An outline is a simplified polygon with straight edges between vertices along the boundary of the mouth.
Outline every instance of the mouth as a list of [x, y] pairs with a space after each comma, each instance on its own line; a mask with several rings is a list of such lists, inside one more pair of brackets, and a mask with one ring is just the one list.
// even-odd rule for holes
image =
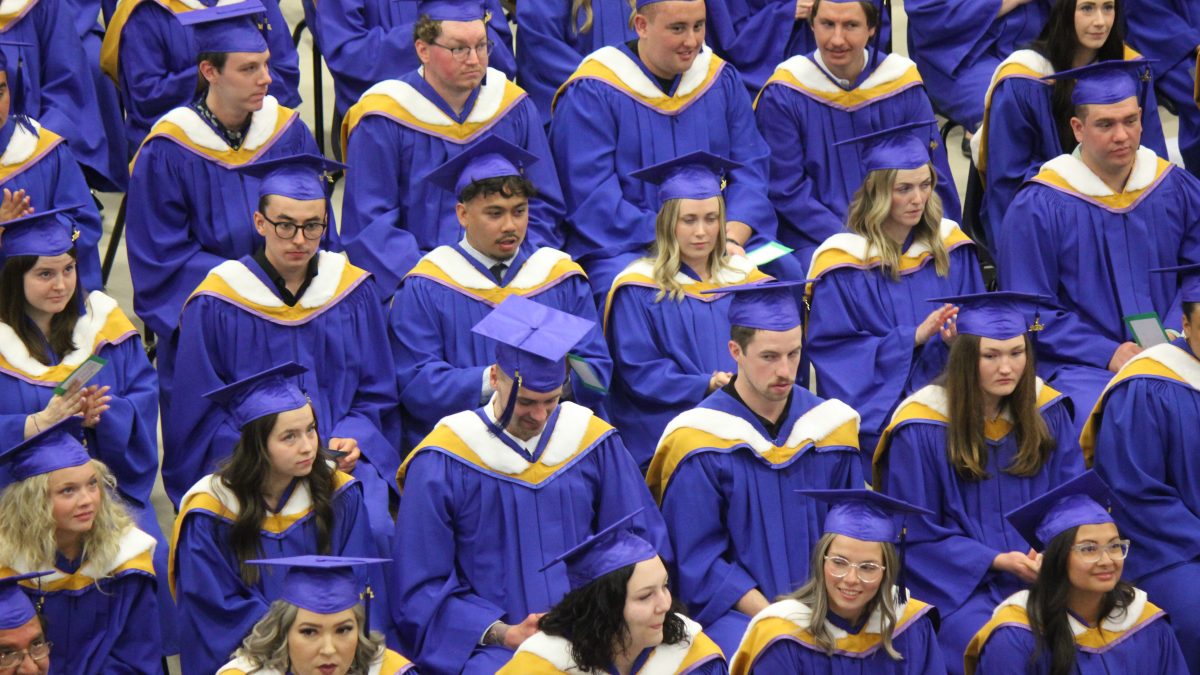
[[94, 511], [89, 511], [81, 513], [75, 515], [73, 519], [80, 521], [87, 521], [91, 520], [94, 516]]
[[856, 602], [862, 593], [862, 590], [845, 589], [838, 586], [837, 590], [843, 599], [850, 603]]
[[322, 665], [317, 668], [321, 673], [330, 674], [335, 673], [337, 666], [332, 664], [325, 664], [327, 665]]
[[309, 457], [311, 458], [304, 459], [297, 462], [297, 466], [303, 468], [311, 466], [315, 458]]
[[1100, 572], [1093, 575], [1099, 581], [1106, 582], [1110, 582], [1114, 580], [1116, 575], [1114, 571], [1107, 572]]

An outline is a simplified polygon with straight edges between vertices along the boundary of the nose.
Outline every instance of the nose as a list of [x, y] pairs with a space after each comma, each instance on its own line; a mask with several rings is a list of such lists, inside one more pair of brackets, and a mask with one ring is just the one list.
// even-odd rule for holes
[[304, 231], [302, 226], [298, 226], [290, 241], [295, 244], [299, 245], [303, 245], [305, 241]]
[[320, 648], [319, 653], [323, 655], [329, 655], [336, 654], [336, 650], [332, 633], [328, 633], [321, 638], [320, 643]]
[[474, 47], [468, 49], [466, 61], [468, 63], [482, 63], [482, 58], [479, 53]]
[[38, 675], [40, 672], [40, 667], [27, 651], [23, 656], [23, 658], [18, 666], [17, 675]]

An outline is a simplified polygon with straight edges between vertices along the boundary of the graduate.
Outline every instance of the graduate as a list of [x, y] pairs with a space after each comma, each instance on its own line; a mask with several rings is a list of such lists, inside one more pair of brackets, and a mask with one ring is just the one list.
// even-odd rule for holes
[[[1165, 612], [1149, 600], [1145, 592], [1122, 579], [1125, 561], [1136, 559], [1141, 548], [1122, 536], [1110, 512], [1123, 510], [1102, 479], [1090, 471], [1007, 514], [1007, 519], [1029, 544], [1042, 551], [1040, 572], [1032, 586], [1005, 599], [971, 642], [964, 657], [967, 675], [1011, 674], [1015, 664], [1026, 664], [1024, 672], [1049, 675], [1131, 673], [1160, 673], [1164, 675], [1185, 675], [1189, 672]], [[1182, 587], [1174, 592], [1188, 594]]]
[[1060, 306], [1039, 338], [1040, 375], [1074, 401], [1076, 429], [1080, 430], [1108, 379], [1140, 350], [1124, 320], [1151, 313], [1168, 328], [1179, 330], [1180, 304], [1177, 281], [1173, 276], [1152, 274], [1154, 268], [1200, 262], [1200, 182], [1141, 144], [1141, 112], [1138, 102], [1138, 84], [1122, 62], [1102, 62], [1069, 74], [1077, 81], [1071, 96], [1074, 112], [1069, 124], [1079, 145], [1075, 152], [1051, 159], [1018, 193], [1006, 214], [999, 235], [996, 258], [1000, 288], [1049, 296]]
[[115, 489], [115, 477], [102, 462], [91, 458], [79, 439], [82, 418], [68, 417], [7, 451], [0, 461], [7, 464], [9, 480], [0, 495], [0, 577], [28, 574], [37, 570], [51, 569], [50, 575], [23, 580], [21, 586], [45, 618], [46, 640], [54, 644], [55, 672], [103, 675], [117, 672], [144, 675], [161, 675], [163, 652], [153, 559], [156, 543], [154, 537], [136, 527]]
[[867, 176], [850, 207], [846, 232], [829, 237], [814, 253], [810, 273], [807, 355], [817, 373], [817, 393], [845, 401], [862, 415], [860, 446], [863, 450], [864, 474], [870, 475], [870, 455], [892, 410], [901, 399], [930, 382], [945, 366], [949, 340], [953, 335], [953, 307], [931, 307], [925, 300], [939, 295], [972, 293], [984, 291], [974, 244], [953, 221], [943, 218], [942, 202], [934, 190], [937, 180], [925, 134], [927, 123], [914, 123], [844, 141], [861, 144]]
[[373, 563], [388, 562], [384, 559], [305, 555], [274, 559], [247, 561], [252, 564], [282, 567], [286, 570], [281, 595], [247, 635], [231, 661], [217, 670], [217, 675], [349, 675], [417, 675], [414, 666], [400, 654], [386, 648], [383, 634], [371, 629], [363, 599], [369, 603], [373, 593], [371, 586], [362, 584], [355, 570]]
[[971, 131], [977, 129], [983, 118], [985, 96], [991, 76], [1004, 58], [1033, 41], [1046, 22], [1053, 0], [909, 0], [903, 5], [909, 21], [909, 52], [922, 74], [938, 112]]
[[457, 6], [471, 5], [473, 10], [482, 8], [486, 13], [486, 38], [493, 44], [489, 59], [491, 66], [510, 79], [515, 79], [517, 68], [513, 54], [513, 36], [500, 0], [328, 0], [319, 0], [320, 9], [311, 14], [315, 21], [311, 25], [317, 35], [325, 62], [332, 74], [335, 93], [335, 110], [339, 119], [376, 83], [405, 76], [422, 65], [414, 48], [415, 27], [423, 15], [435, 15]]
[[[13, 669], [20, 668], [26, 672], [44, 675], [48, 672], [51, 664], [50, 654], [52, 646], [45, 636], [43, 620], [18, 584], [22, 581], [48, 575], [51, 571], [40, 571], [27, 574], [0, 578], [0, 668]], [[24, 670], [29, 663], [33, 664], [34, 671]]]
[[878, 490], [935, 512], [909, 524], [908, 571], [912, 592], [939, 607], [941, 622], [938, 636], [950, 673], [961, 673], [961, 653], [998, 603], [1036, 578], [1038, 562], [1019, 535], [1003, 518], [1006, 512], [1083, 472], [1083, 458], [1074, 432], [1069, 401], [1037, 377], [1032, 333], [1041, 329], [1038, 298], [1014, 293], [986, 293], [937, 299], [936, 303], [952, 303], [958, 307], [957, 329], [943, 378], [922, 388], [900, 404], [880, 442], [874, 458], [874, 485]]
[[[817, 247], [831, 236], [844, 232], [849, 204], [868, 173], [857, 145], [837, 145], [841, 141], [904, 124], [933, 119], [933, 109], [915, 64], [901, 55], [880, 53], [878, 34], [881, 12], [875, 0], [820, 0], [813, 5], [815, 48], [780, 63], [754, 103], [758, 127], [771, 150], [769, 194], [779, 217], [779, 240], [793, 249], [801, 265], [808, 266]], [[936, 186], [947, 219], [960, 219], [959, 197], [935, 123], [929, 125], [921, 136], [933, 149], [930, 157], [937, 175]]]
[[[1086, 460], [1109, 485], [1124, 508], [1113, 515], [1121, 531], [1137, 543], [1137, 553], [1126, 561], [1126, 575], [1171, 615], [1171, 623], [1181, 644], [1200, 645], [1200, 600], [1195, 593], [1180, 592], [1200, 576], [1200, 489], [1192, 478], [1197, 471], [1192, 459], [1197, 456], [1196, 420], [1200, 414], [1200, 310], [1200, 265], [1155, 271], [1184, 274], [1181, 289], [1183, 308], [1182, 335], [1171, 342], [1151, 347], [1130, 360], [1107, 386], [1086, 424], [1081, 440]], [[1184, 653], [1192, 672], [1200, 672], [1200, 651], [1193, 649]]]
[[596, 323], [575, 352], [586, 359], [599, 379], [588, 383], [575, 374], [571, 375], [572, 400], [603, 415], [604, 390], [610, 382], [612, 363], [602, 335], [587, 280], [581, 268], [563, 252], [547, 247], [537, 248], [526, 242], [530, 201], [536, 197], [536, 187], [527, 177], [528, 167], [539, 158], [500, 137], [488, 135], [428, 174], [426, 179], [457, 197], [456, 214], [464, 235], [455, 246], [440, 246], [429, 253], [406, 275], [389, 308], [389, 322], [396, 377], [405, 416], [403, 450], [414, 448], [443, 417], [485, 403], [493, 393], [489, 376], [495, 349], [487, 338], [470, 330], [508, 296], [518, 295]]
[[731, 671], [739, 675], [797, 673], [819, 674], [880, 673], [944, 674], [946, 668], [936, 640], [937, 613], [934, 607], [909, 596], [903, 586], [903, 554], [897, 554], [897, 540], [904, 547], [903, 520], [906, 514], [933, 515], [926, 510], [867, 489], [845, 490], [803, 490], [805, 496], [832, 504], [824, 520], [824, 533], [813, 548], [808, 581], [797, 590], [774, 603], [755, 616], [732, 662]]
[[672, 597], [666, 565], [653, 545], [630, 530], [630, 522], [640, 510], [611, 525], [555, 558], [546, 567], [565, 564], [571, 591], [538, 621], [539, 631], [523, 642], [509, 663], [498, 671], [498, 675], [563, 675], [582, 672], [627, 675], [638, 673], [661, 675], [723, 675], [729, 672], [721, 650], [702, 631], [700, 625], [684, 616], [682, 605]]
[[[987, 94], [982, 127], [972, 139], [973, 158], [984, 179], [983, 205], [989, 245], [994, 245], [1005, 212], [1022, 183], [1034, 176], [1044, 163], [1077, 146], [1069, 121], [1074, 109], [1069, 102], [1074, 79], [1053, 80], [1055, 73], [1101, 61], [1128, 60], [1140, 65], [1130, 65], [1131, 72], [1146, 73], [1151, 65], [1124, 44], [1124, 0], [1057, 0], [1039, 37], [1029, 48], [1019, 50], [1006, 57], [993, 75]], [[1148, 83], [1144, 90], [1143, 115], [1143, 143], [1162, 157], [1168, 156], [1153, 88]]]
[[495, 393], [485, 405], [446, 417], [402, 463], [397, 479], [403, 493], [397, 519], [390, 587], [394, 620], [401, 647], [426, 674], [494, 673], [512, 658], [514, 649], [537, 631], [538, 616], [559, 602], [572, 587], [562, 567], [541, 568], [553, 557], [636, 510], [645, 509], [633, 522], [634, 531], [670, 560], [666, 530], [638, 469], [613, 428], [582, 406], [560, 400], [567, 374], [566, 354], [594, 328], [591, 322], [518, 296], [510, 296], [472, 330], [496, 341], [496, 357], [489, 376]]
[[129, 149], [126, 141], [124, 112], [116, 83], [104, 73], [100, 63], [105, 29], [101, 21], [102, 4], [111, 0], [74, 0], [63, 5], [71, 8], [71, 21], [83, 46], [85, 60], [96, 94], [98, 117], [96, 123], [104, 133], [107, 165], [103, 177], [86, 166], [82, 167], [90, 185], [101, 191], [126, 192], [128, 185], [128, 169]]
[[[215, 473], [202, 477], [184, 497], [175, 525], [171, 551], [170, 581], [180, 614], [181, 635], [199, 638], [182, 641], [180, 657], [183, 675], [209, 675], [222, 665], [283, 591], [284, 573], [250, 564], [250, 560], [306, 555], [366, 557], [375, 550], [360, 482], [335, 468], [321, 441], [313, 405], [295, 383], [306, 368], [295, 363], [285, 363], [208, 393], [208, 398], [225, 406], [241, 433], [230, 459]], [[387, 615], [382, 589], [372, 608], [376, 626]], [[369, 575], [380, 585], [383, 571], [373, 565]]]
[[647, 469], [661, 434], [673, 417], [693, 407], [731, 380], [734, 363], [728, 348], [730, 296], [703, 291], [769, 279], [742, 255], [728, 256], [725, 231], [725, 203], [721, 187], [722, 175], [740, 165], [700, 150], [638, 171], [635, 176], [659, 186], [660, 209], [655, 223], [655, 243], [650, 256], [636, 260], [617, 276], [606, 300], [605, 330], [616, 367], [609, 408], [613, 423], [624, 432], [627, 446], [643, 470]]
[[132, 159], [158, 119], [177, 107], [186, 106], [194, 100], [197, 92], [196, 63], [198, 55], [213, 51], [200, 26], [216, 17], [221, 20], [247, 15], [259, 27], [269, 48], [269, 94], [283, 105], [292, 108], [300, 106], [298, 54], [291, 40], [291, 32], [276, 2], [249, 0], [222, 4], [219, 11], [214, 0], [118, 0], [114, 14], [108, 22], [101, 50], [101, 68], [117, 85], [125, 112], [126, 156]]
[[398, 496], [391, 480], [399, 466], [400, 427], [395, 371], [387, 342], [386, 317], [372, 275], [350, 264], [345, 255], [320, 249], [320, 241], [330, 226], [326, 181], [322, 173], [344, 166], [317, 156], [299, 156], [252, 164], [242, 171], [259, 177], [259, 209], [251, 222], [262, 243], [255, 253], [214, 267], [186, 303], [179, 324], [176, 379], [172, 387], [172, 416], [164, 427], [164, 487], [175, 504], [193, 482], [216, 468], [229, 454], [239, 435], [239, 426], [217, 401], [207, 401], [205, 392], [242, 379], [262, 369], [263, 364], [296, 361], [308, 369], [301, 380], [330, 449], [338, 454], [338, 469], [358, 478], [373, 531], [384, 553], [393, 528], [391, 510]]
[[[729, 173], [726, 194], [728, 252], [738, 254], [775, 240], [777, 223], [766, 192], [769, 150], [755, 126], [751, 107], [738, 71], [705, 46], [705, 2], [695, 0], [638, 0], [634, 21], [638, 40], [601, 48], [587, 56], [556, 95], [550, 137], [567, 203], [566, 250], [587, 270], [598, 305], [608, 292], [615, 277], [654, 244], [654, 224], [660, 203], [656, 186], [632, 177], [632, 172], [700, 149], [744, 165]], [[767, 271], [780, 278], [802, 278], [799, 265], [784, 256]]]
[[489, 133], [519, 146], [540, 159], [528, 172], [539, 193], [530, 203], [529, 239], [534, 246], [560, 248], [559, 223], [563, 213], [562, 197], [541, 118], [523, 90], [489, 65], [489, 53], [496, 45], [488, 39], [484, 10], [477, 2], [432, 1], [422, 4], [422, 17], [414, 29], [414, 47], [422, 67], [371, 86], [347, 114], [340, 134], [348, 163], [363, 168], [347, 172], [342, 233], [350, 259], [376, 276], [385, 301], [422, 256], [439, 246], [452, 246], [461, 238], [454, 195], [433, 183], [420, 178]]
[[827, 505], [796, 493], [798, 488], [855, 488], [864, 485], [857, 442], [859, 415], [842, 401], [824, 400], [795, 384], [802, 340], [800, 314], [790, 287], [800, 282], [767, 282], [718, 289], [711, 292], [732, 294], [728, 318], [731, 325], [728, 349], [737, 365], [735, 377], [692, 409], [677, 416], [665, 429], [647, 473], [647, 483], [661, 507], [676, 557], [675, 583], [683, 602], [726, 654], [733, 654], [751, 618], [807, 576], [810, 547], [820, 536], [818, 525], [826, 515]]

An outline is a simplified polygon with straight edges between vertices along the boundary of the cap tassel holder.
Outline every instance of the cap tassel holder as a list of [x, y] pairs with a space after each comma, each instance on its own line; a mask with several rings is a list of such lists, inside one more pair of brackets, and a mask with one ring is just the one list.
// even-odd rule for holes
[[375, 596], [369, 580], [364, 590], [359, 596], [363, 601], [365, 613], [363, 635], [370, 636], [371, 608], [372, 601]]

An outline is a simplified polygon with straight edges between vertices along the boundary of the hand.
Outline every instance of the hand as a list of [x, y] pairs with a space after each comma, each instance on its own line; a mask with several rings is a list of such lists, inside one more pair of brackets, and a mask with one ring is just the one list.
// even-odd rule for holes
[[1037, 578], [1042, 558], [1032, 549], [1029, 553], [1025, 554], [1018, 551], [1013, 551], [997, 555], [994, 559], [991, 566], [993, 570], [1007, 572], [1017, 577], [1025, 583], [1033, 583]]
[[63, 394], [52, 396], [44, 409], [27, 417], [25, 427], [25, 437], [28, 438], [43, 431], [69, 416], [79, 414], [83, 404], [83, 391], [76, 385]]
[[1144, 350], [1135, 343], [1131, 342], [1123, 342], [1117, 349], [1112, 356], [1107, 367], [1109, 371], [1116, 373], [1132, 358]]
[[742, 596], [735, 605], [736, 610], [751, 617], [755, 616], [771, 604], [759, 589], [753, 588]]
[[26, 216], [34, 212], [34, 210], [31, 206], [31, 198], [27, 195], [25, 190], [21, 189], [14, 192], [7, 188], [3, 189], [3, 198], [0, 202], [0, 223], [5, 222]]
[[795, 15], [795, 20], [805, 20], [810, 18], [811, 16], [812, 5], [814, 4], [814, 0], [797, 0], [796, 4]]
[[93, 385], [82, 390], [82, 397], [81, 410], [83, 417], [83, 427], [94, 428], [100, 423], [101, 415], [111, 407], [107, 404], [113, 399], [106, 393], [110, 390], [109, 386], [100, 387]]
[[[920, 346], [926, 344], [930, 338], [934, 335], [947, 330], [947, 322], [957, 315], [959, 309], [950, 303], [944, 305], [930, 313], [916, 329], [914, 337], [915, 345]], [[957, 335], [956, 327], [953, 334]]]
[[328, 445], [329, 449], [346, 452], [346, 455], [337, 459], [337, 469], [345, 473], [353, 473], [357, 462], [362, 455], [356, 440], [352, 438], [331, 438]]
[[745, 245], [749, 240], [753, 232], [751, 228], [745, 223], [738, 221], [728, 221], [725, 226], [726, 232], [726, 253], [731, 256], [736, 255], [745, 255]]
[[533, 635], [538, 631], [538, 622], [545, 613], [538, 613], [534, 614], [529, 614], [520, 624], [506, 627], [504, 631], [502, 643], [508, 648], [514, 650], [518, 647], [527, 639]]
[[732, 373], [718, 371], [714, 371], [710, 379], [708, 387], [708, 393], [711, 393], [727, 385], [732, 380]]
[[1001, 7], [998, 13], [998, 17], [1002, 17], [1021, 6], [1022, 5], [1027, 4], [1032, 0], [1001, 0]]

